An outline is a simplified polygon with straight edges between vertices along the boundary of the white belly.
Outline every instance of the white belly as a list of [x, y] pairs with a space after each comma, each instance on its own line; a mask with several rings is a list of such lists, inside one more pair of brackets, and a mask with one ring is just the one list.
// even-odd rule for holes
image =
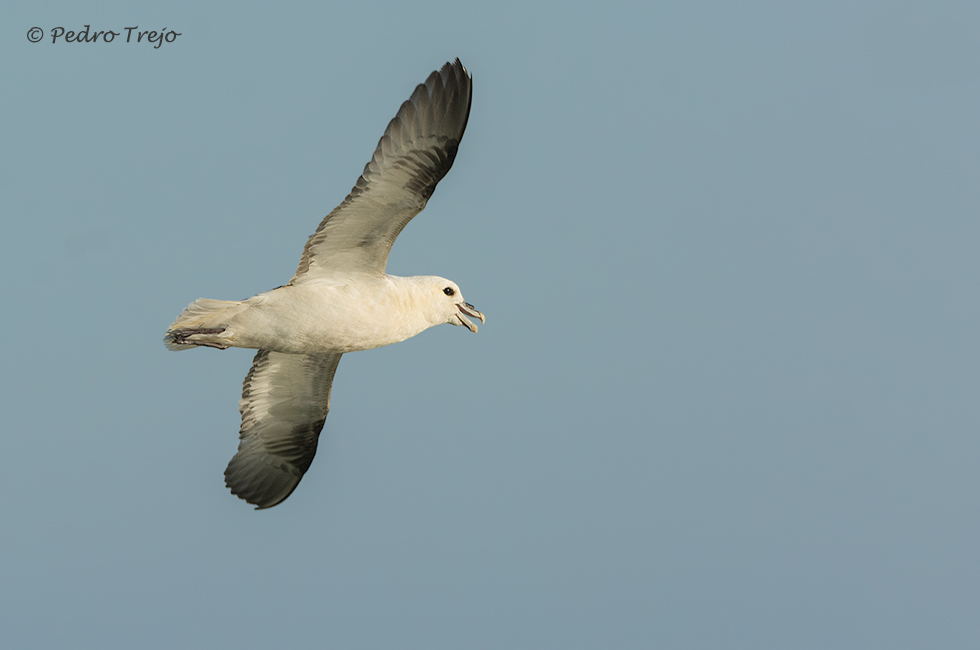
[[397, 292], [387, 280], [380, 279], [373, 283], [341, 284], [315, 283], [287, 286], [258, 295], [245, 302], [248, 307], [235, 316], [230, 325], [229, 337], [235, 347], [264, 349], [288, 353], [342, 353], [375, 348], [405, 340], [419, 333], [431, 325], [417, 310], [403, 308], [407, 298]]

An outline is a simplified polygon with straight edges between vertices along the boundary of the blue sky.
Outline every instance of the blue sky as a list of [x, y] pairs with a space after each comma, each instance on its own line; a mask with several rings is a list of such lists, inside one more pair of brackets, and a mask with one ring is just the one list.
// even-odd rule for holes
[[[978, 327], [980, 215], [980, 7], [973, 3], [547, 3], [169, 4], [143, 10], [121, 2], [34, 4], [13, 0], [0, 13], [0, 207], [6, 228], [0, 247], [5, 301], [0, 550], [0, 646], [15, 648], [222, 648], [298, 644], [342, 648], [866, 648], [975, 647], [980, 641]], [[389, 273], [449, 276], [488, 318], [478, 334], [441, 326], [397, 346], [344, 356], [317, 458], [296, 494], [273, 510], [256, 512], [225, 490], [221, 473], [237, 446], [239, 394], [252, 354], [241, 350], [168, 353], [160, 339], [175, 315], [195, 297], [240, 299], [288, 281], [307, 237], [351, 187], [397, 107], [432, 70], [458, 55], [475, 77], [472, 115], [455, 166], [391, 251]], [[31, 27], [81, 29], [174, 29], [182, 36], [166, 44], [28, 42]]]

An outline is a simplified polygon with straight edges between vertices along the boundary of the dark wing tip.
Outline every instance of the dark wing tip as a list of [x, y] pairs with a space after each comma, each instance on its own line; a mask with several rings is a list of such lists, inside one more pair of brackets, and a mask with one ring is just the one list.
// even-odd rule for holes
[[312, 462], [316, 453], [319, 434], [326, 420], [320, 420], [295, 426], [289, 435], [279, 440], [262, 440], [260, 436], [248, 436], [244, 429], [238, 453], [231, 459], [224, 473], [226, 485], [234, 495], [262, 509], [277, 505], [289, 497], [299, 484]]
[[275, 466], [266, 459], [261, 460], [238, 453], [229, 463], [225, 471], [225, 483], [233, 495], [253, 505], [258, 509], [267, 509], [279, 504], [289, 497], [300, 483], [304, 473], [284, 464], [279, 467]]
[[460, 122], [456, 138], [457, 144], [462, 139], [468, 120], [472, 104], [472, 76], [457, 57], [453, 62], [446, 62], [439, 71], [434, 71], [427, 80], [425, 86], [430, 88], [430, 92], [435, 96], [437, 92], [436, 77], [441, 78], [442, 84], [447, 106], [447, 112], [452, 112], [453, 108], [461, 102], [466, 106]]
[[420, 197], [423, 205], [433, 193], [438, 182], [448, 173], [454, 162], [469, 119], [472, 103], [472, 78], [458, 58], [453, 62], [448, 62], [439, 69], [431, 73], [424, 84], [418, 85], [409, 100], [404, 103], [379, 144], [379, 150], [398, 132], [416, 147], [400, 164], [406, 168], [411, 168], [414, 174], [405, 187]]
[[380, 168], [382, 159], [387, 155], [397, 157], [404, 154], [403, 147], [410, 146], [419, 138], [432, 137], [442, 138], [442, 146], [427, 154], [421, 165], [430, 165], [433, 169], [422, 171], [423, 178], [417, 179], [412, 189], [418, 191], [425, 200], [432, 194], [436, 185], [451, 168], [468, 122], [472, 104], [472, 77], [457, 57], [453, 62], [447, 62], [438, 70], [432, 71], [424, 83], [417, 85], [410, 98], [402, 103], [394, 118], [390, 121], [378, 143], [371, 161], [367, 163], [345, 202], [352, 200], [365, 191], [374, 170]]

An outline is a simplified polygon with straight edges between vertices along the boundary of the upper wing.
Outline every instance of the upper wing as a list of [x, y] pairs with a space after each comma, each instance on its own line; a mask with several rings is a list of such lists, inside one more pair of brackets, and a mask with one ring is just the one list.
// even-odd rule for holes
[[319, 435], [330, 407], [330, 394], [334, 375], [341, 355], [313, 355], [289, 354], [260, 350], [243, 384], [243, 392], [239, 407], [242, 417], [239, 450], [225, 470], [226, 484], [234, 494], [259, 508], [268, 508], [285, 500], [296, 487], [313, 460]]
[[306, 244], [298, 270], [291, 282], [299, 281], [305, 276], [325, 275], [335, 271], [384, 273], [388, 254], [395, 239], [408, 222], [424, 208], [435, 187], [452, 166], [468, 119], [472, 96], [471, 77], [457, 58], [431, 74], [425, 83], [418, 86], [389, 124], [374, 153], [351, 192], [341, 204], [325, 217]]

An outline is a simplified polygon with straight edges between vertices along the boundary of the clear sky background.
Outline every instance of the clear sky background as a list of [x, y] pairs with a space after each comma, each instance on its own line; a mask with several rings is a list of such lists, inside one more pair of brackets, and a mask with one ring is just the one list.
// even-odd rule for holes
[[[131, 2], [8, 2], [0, 12], [0, 268], [4, 277], [0, 537], [0, 646], [7, 648], [976, 648], [980, 642], [980, 303], [980, 5], [972, 2], [545, 2], [169, 3], [137, 10]], [[160, 341], [167, 325], [195, 297], [241, 299], [289, 280], [309, 234], [350, 189], [399, 105], [432, 70], [458, 55], [475, 77], [472, 115], [455, 166], [393, 248], [389, 273], [449, 276], [489, 319], [478, 334], [441, 326], [396, 346], [343, 357], [317, 459], [297, 491], [281, 506], [258, 513], [224, 489], [222, 471], [237, 447], [239, 394], [253, 354], [244, 350], [168, 352]], [[30, 27], [80, 29], [176, 29], [174, 43], [31, 44]]]

